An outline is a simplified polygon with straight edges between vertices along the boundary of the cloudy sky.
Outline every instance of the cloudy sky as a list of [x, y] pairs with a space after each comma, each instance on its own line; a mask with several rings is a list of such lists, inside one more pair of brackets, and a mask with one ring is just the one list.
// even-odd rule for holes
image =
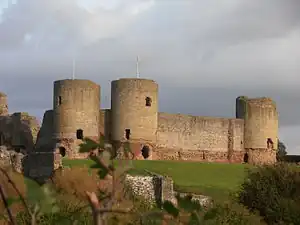
[[0, 0], [0, 90], [8, 94], [10, 111], [26, 111], [41, 118], [45, 109], [52, 108], [52, 94], [53, 80], [71, 78], [72, 74], [72, 58], [76, 58], [76, 78], [90, 79], [102, 85], [102, 107], [110, 107], [110, 81], [122, 77], [135, 77], [135, 57], [139, 54], [141, 76], [157, 80], [160, 86], [160, 111], [176, 113], [186, 113], [198, 115], [234, 117], [235, 98], [240, 95], [247, 95], [251, 97], [268, 96], [273, 98], [277, 103], [280, 116], [280, 139], [287, 145], [289, 154], [300, 154], [300, 85], [300, 0], [294, 0], [179, 0], [24, 0]]

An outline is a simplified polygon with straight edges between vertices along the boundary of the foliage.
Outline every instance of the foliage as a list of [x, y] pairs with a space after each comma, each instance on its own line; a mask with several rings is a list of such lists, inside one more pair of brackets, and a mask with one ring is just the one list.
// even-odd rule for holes
[[278, 161], [282, 161], [284, 160], [284, 156], [288, 155], [287, 154], [286, 147], [284, 143], [279, 140], [278, 139], [278, 144], [277, 159]]
[[300, 173], [298, 168], [293, 165], [282, 163], [274, 165], [264, 166], [249, 171], [247, 177], [241, 187], [239, 194], [239, 201], [251, 210], [257, 210], [269, 225], [282, 222], [286, 224], [300, 224], [300, 182]]

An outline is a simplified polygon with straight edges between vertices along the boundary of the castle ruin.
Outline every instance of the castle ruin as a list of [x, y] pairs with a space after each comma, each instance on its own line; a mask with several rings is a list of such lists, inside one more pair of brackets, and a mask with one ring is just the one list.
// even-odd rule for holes
[[71, 79], [59, 80], [54, 82], [53, 109], [46, 111], [40, 128], [35, 118], [23, 113], [8, 114], [7, 95], [0, 94], [0, 145], [9, 144], [15, 148], [22, 149], [29, 152], [54, 154], [58, 152], [62, 157], [75, 158], [84, 158], [88, 155], [79, 152], [79, 146], [85, 137], [98, 141], [102, 134], [112, 145], [121, 147], [120, 143], [129, 142], [133, 151], [135, 159], [162, 160], [181, 160], [205, 162], [231, 162], [240, 163], [247, 162], [253, 164], [264, 164], [276, 162], [278, 127], [278, 115], [275, 102], [269, 98], [257, 98], [237, 97], [236, 102], [236, 118], [219, 118], [178, 114], [172, 114], [158, 111], [158, 85], [154, 80], [135, 78], [123, 78], [111, 82], [111, 109], [100, 109], [101, 90], [99, 85], [89, 80]]

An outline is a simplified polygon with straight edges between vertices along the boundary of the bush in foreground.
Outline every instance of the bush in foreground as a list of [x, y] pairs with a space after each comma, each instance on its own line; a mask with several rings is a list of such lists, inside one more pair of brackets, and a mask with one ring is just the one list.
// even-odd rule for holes
[[263, 166], [255, 169], [249, 170], [245, 180], [241, 187], [238, 198], [239, 202], [243, 204], [251, 210], [254, 211], [258, 211], [268, 224], [300, 224], [300, 170], [295, 166], [290, 164], [280, 163], [272, 166]]

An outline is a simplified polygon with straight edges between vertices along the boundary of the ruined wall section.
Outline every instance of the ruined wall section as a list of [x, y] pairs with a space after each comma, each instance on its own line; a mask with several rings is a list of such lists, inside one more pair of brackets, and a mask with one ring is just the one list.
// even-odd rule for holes
[[4, 145], [8, 147], [19, 151], [24, 150], [28, 152], [32, 151], [36, 142], [37, 135], [39, 131], [40, 127], [39, 122], [34, 116], [30, 116], [28, 113], [24, 112], [13, 113], [11, 116], [2, 116], [0, 119], [0, 145]]
[[59, 80], [54, 82], [53, 110], [54, 116], [53, 114], [54, 129], [53, 138], [57, 140], [59, 146], [58, 147], [65, 148], [67, 156], [71, 158], [79, 157], [78, 151], [79, 149], [79, 145], [82, 141], [76, 138], [77, 130], [83, 130], [83, 136], [98, 140], [100, 132], [99, 130], [100, 90], [100, 86], [93, 82], [88, 80], [82, 80], [74, 79], [76, 80], [67, 79], [65, 80]]
[[[157, 148], [156, 158], [159, 159], [187, 160], [200, 161], [228, 161], [229, 154], [228, 153], [231, 147], [231, 151], [239, 152], [243, 151], [243, 121], [241, 120], [222, 118], [217, 118], [197, 116], [178, 114], [158, 113]], [[153, 154], [153, 160], [155, 157]]]
[[8, 116], [9, 112], [8, 111], [8, 104], [7, 95], [1, 92], [0, 93], [0, 116]]
[[41, 128], [38, 134], [36, 146], [35, 151], [40, 152], [50, 152], [54, 150], [54, 145], [52, 137], [53, 133], [53, 110], [47, 110], [44, 114]]
[[[130, 128], [130, 139], [138, 141], [155, 143], [156, 141], [157, 122], [158, 104], [158, 86], [156, 82], [152, 80], [142, 79], [120, 79], [112, 82], [111, 89], [112, 135], [112, 139], [115, 141], [122, 141], [126, 140], [125, 134], [126, 134], [125, 130]], [[149, 99], [149, 106], [145, 105]]]

